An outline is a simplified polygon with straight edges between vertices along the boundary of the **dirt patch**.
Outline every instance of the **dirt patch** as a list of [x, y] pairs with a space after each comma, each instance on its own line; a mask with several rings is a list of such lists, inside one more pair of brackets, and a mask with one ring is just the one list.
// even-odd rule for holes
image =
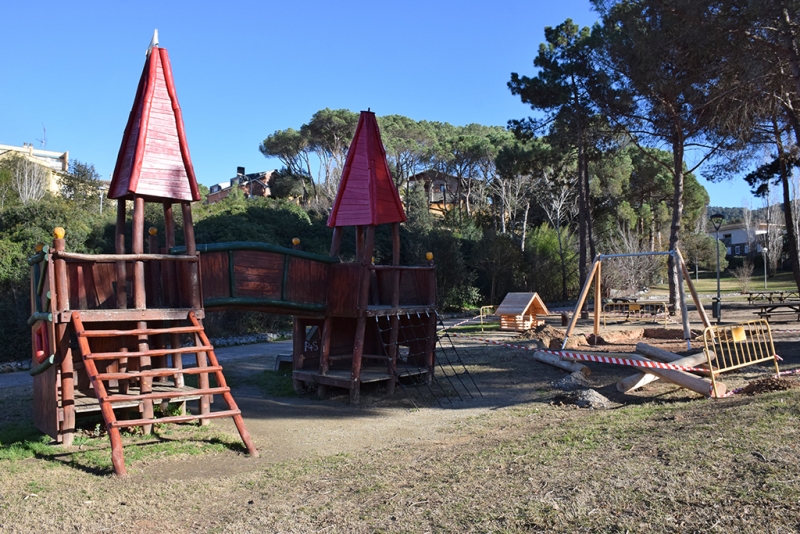
[[749, 395], [753, 395], [777, 391], [784, 391], [798, 387], [798, 381], [783, 377], [769, 377], [754, 381], [741, 389], [741, 393]]
[[[683, 340], [684, 336], [683, 329], [673, 328], [645, 328], [644, 330], [643, 337], [654, 339], [672, 339]], [[699, 330], [690, 330], [690, 335], [692, 339], [702, 336], [703, 332]]]
[[634, 329], [610, 331], [604, 332], [595, 336], [593, 333], [586, 336], [587, 340], [590, 344], [599, 345], [624, 344], [640, 340], [644, 337], [645, 330], [642, 328], [634, 328]]
[[[561, 349], [565, 335], [565, 331], [553, 327], [547, 324], [543, 324], [519, 334], [518, 339], [535, 341], [540, 348]], [[573, 334], [569, 339], [565, 348], [570, 349], [575, 349], [579, 347], [589, 345], [585, 335], [580, 334]]]

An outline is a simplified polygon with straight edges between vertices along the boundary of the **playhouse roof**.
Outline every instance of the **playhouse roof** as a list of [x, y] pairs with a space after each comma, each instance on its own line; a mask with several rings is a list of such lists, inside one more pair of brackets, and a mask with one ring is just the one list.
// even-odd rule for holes
[[201, 200], [185, 135], [181, 112], [174, 85], [167, 49], [160, 48], [156, 45], [149, 51], [123, 137], [109, 191], [108, 198], [131, 198], [135, 195], [161, 200], [188, 201]]
[[342, 226], [373, 225], [397, 222], [404, 222], [406, 218], [401, 200], [391, 177], [375, 114], [369, 111], [362, 111], [353, 140], [349, 149], [336, 198], [327, 225], [331, 227]]
[[549, 313], [543, 301], [536, 292], [530, 293], [525, 293], [519, 292], [517, 293], [508, 293], [503, 301], [497, 309], [495, 313], [499, 316], [506, 315], [548, 315]]

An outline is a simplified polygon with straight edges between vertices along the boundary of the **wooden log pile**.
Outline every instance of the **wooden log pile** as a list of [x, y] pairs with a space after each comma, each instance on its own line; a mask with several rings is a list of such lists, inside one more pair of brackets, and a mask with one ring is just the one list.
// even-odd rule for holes
[[[638, 372], [618, 382], [617, 389], [623, 393], [628, 393], [656, 380], [664, 380], [696, 392], [707, 397], [722, 398], [728, 390], [723, 383], [717, 381], [715, 390], [710, 380], [693, 373], [677, 370], [635, 367]], [[606, 356], [665, 363], [681, 366], [692, 367], [704, 366], [707, 362], [706, 354], [702, 352], [684, 357], [644, 343], [637, 343], [635, 353], [601, 353]], [[586, 376], [590, 375], [590, 369], [566, 356], [560, 356], [545, 352], [534, 352], [534, 358], [538, 361], [552, 365], [571, 372], [579, 372]], [[701, 374], [709, 375], [710, 371]], [[712, 353], [712, 360], [716, 356]]]

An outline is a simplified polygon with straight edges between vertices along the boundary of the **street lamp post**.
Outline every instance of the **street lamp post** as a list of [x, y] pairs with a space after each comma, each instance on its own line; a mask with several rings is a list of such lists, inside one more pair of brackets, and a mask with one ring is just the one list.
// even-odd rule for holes
[[717, 288], [717, 296], [712, 305], [712, 316], [717, 319], [718, 323], [721, 321], [721, 303], [720, 280], [720, 266], [719, 243], [719, 230], [724, 219], [723, 215], [719, 213], [711, 215], [710, 219], [716, 231], [716, 241], [715, 245], [716, 251], [716, 266]]
[[764, 268], [764, 288], [766, 291], [767, 287], [767, 270], [768, 272], [767, 262], [768, 248], [766, 247], [762, 247], [763, 258]]

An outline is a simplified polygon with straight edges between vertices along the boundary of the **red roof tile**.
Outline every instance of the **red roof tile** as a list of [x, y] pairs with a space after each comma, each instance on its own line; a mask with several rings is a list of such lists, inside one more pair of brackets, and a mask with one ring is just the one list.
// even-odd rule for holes
[[198, 201], [200, 197], [185, 135], [181, 112], [175, 89], [167, 50], [154, 46], [147, 58], [124, 134], [109, 191], [109, 198], [131, 198], [136, 195], [157, 199], [180, 201]]
[[406, 218], [402, 203], [390, 173], [375, 114], [369, 111], [362, 111], [353, 140], [350, 146], [337, 194], [328, 222], [328, 227], [341, 226], [374, 225], [397, 222], [404, 222]]

